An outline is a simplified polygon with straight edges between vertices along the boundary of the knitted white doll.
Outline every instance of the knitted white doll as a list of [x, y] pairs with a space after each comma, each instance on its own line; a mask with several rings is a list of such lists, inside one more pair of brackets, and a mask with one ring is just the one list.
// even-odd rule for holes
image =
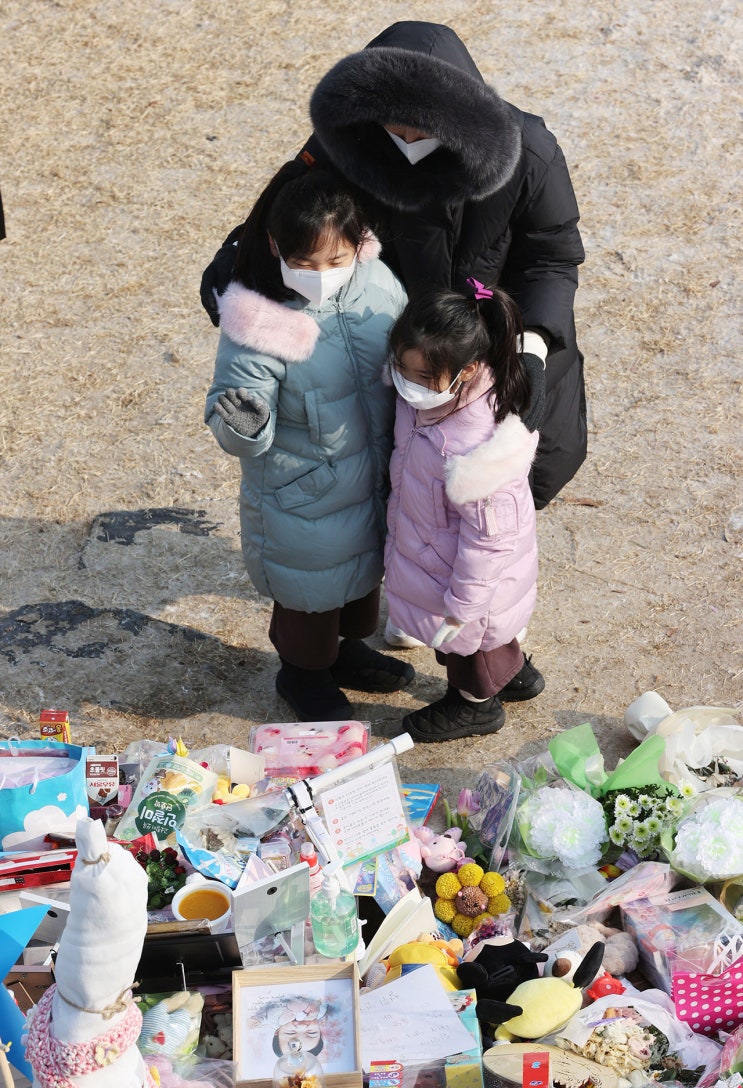
[[103, 823], [86, 818], [77, 824], [76, 837], [78, 856], [71, 876], [69, 917], [60, 942], [55, 971], [56, 982], [30, 1014], [26, 1056], [34, 1071], [34, 1088], [142, 1088], [153, 1083], [137, 1045], [142, 1015], [132, 1001], [131, 987], [141, 954], [147, 923], [147, 876], [129, 851], [107, 840]]

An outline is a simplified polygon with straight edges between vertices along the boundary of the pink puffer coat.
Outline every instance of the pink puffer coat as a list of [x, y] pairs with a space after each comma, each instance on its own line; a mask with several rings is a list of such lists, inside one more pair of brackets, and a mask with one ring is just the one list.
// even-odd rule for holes
[[385, 587], [391, 622], [428, 645], [447, 614], [466, 624], [441, 650], [465, 656], [507, 644], [528, 621], [535, 606], [538, 561], [534, 504], [527, 479], [539, 436], [526, 430], [518, 416], [510, 415], [496, 427], [490, 400], [486, 392], [444, 418], [426, 425], [430, 412], [418, 412], [398, 396], [397, 401], [394, 450], [390, 467], [392, 491], [388, 507], [388, 535], [385, 554]]

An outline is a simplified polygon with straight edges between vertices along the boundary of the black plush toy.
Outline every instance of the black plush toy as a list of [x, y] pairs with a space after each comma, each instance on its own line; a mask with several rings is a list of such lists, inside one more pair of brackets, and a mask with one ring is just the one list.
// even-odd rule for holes
[[[463, 988], [475, 989], [478, 1001], [477, 1006], [480, 1015], [480, 1001], [505, 1002], [520, 983], [539, 977], [538, 964], [548, 960], [547, 954], [534, 952], [519, 940], [504, 935], [486, 939], [475, 947], [456, 968]], [[503, 1020], [517, 1013], [517, 1006], [503, 1005]]]
[[589, 950], [570, 981], [553, 976], [547, 976], [528, 979], [518, 984], [514, 990], [507, 995], [506, 1001], [486, 999], [477, 1002], [477, 1015], [480, 1020], [491, 1025], [499, 1025], [495, 1032], [495, 1039], [514, 1040], [531, 1040], [541, 1038], [564, 1026], [574, 1013], [580, 1009], [583, 1002], [583, 987], [589, 985], [601, 967], [605, 946], [603, 942], [596, 942]]

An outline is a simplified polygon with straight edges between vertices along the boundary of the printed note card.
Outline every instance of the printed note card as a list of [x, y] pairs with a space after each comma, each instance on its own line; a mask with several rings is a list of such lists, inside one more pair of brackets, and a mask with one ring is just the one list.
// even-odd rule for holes
[[324, 820], [344, 866], [378, 854], [406, 841], [409, 836], [404, 806], [394, 769], [391, 764], [385, 764], [336, 787], [323, 792], [321, 797]]

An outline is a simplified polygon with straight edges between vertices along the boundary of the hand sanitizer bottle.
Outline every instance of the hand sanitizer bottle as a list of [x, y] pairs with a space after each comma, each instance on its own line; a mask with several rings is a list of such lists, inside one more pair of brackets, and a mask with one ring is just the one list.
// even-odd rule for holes
[[323, 877], [317, 856], [315, 848], [312, 842], [306, 841], [301, 844], [300, 851], [300, 861], [305, 861], [309, 867], [310, 897], [314, 896], [320, 889], [323, 883]]
[[322, 886], [310, 902], [310, 916], [313, 940], [317, 953], [330, 958], [340, 958], [355, 953], [359, 938], [359, 928], [355, 897], [352, 893], [341, 887], [337, 874], [340, 867], [340, 862], [333, 862], [324, 869]]

